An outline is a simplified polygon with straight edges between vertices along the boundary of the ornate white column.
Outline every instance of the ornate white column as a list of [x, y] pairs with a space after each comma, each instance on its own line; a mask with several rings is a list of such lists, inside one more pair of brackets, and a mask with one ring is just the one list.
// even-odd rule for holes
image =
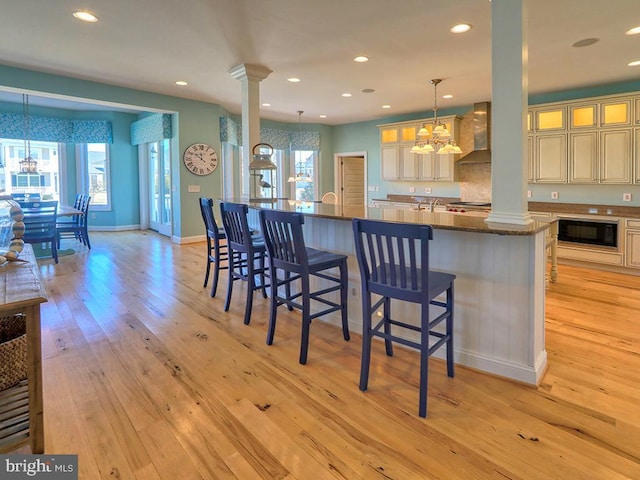
[[229, 70], [229, 73], [235, 78], [241, 81], [242, 95], [242, 125], [243, 165], [248, 165], [251, 161], [252, 150], [253, 146], [260, 142], [260, 111], [259, 82], [266, 78], [272, 71], [266, 67], [259, 65], [245, 64], [241, 64]]
[[526, 122], [528, 105], [528, 50], [526, 0], [493, 0], [491, 4], [492, 20], [492, 156], [492, 210], [486, 221], [491, 222], [527, 225], [533, 221], [528, 213], [527, 188], [527, 126]]

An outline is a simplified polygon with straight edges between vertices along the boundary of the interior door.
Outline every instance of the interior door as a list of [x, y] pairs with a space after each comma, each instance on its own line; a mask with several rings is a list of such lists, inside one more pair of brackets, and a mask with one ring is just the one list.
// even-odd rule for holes
[[365, 204], [364, 195], [364, 180], [365, 172], [363, 156], [350, 156], [346, 157], [341, 157], [341, 171], [342, 199], [341, 203], [346, 206], [361, 206]]
[[149, 228], [165, 236], [171, 236], [171, 181], [170, 158], [170, 145], [168, 139], [161, 142], [153, 142], [148, 144], [149, 177]]

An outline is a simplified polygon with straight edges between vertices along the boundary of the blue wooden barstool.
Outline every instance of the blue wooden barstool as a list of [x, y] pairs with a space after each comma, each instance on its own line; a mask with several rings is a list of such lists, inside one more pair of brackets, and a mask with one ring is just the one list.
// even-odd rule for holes
[[[263, 297], [267, 299], [265, 279], [265, 261], [266, 247], [262, 237], [253, 235], [247, 220], [248, 209], [247, 205], [228, 202], [222, 202], [220, 205], [222, 220], [227, 241], [229, 264], [228, 287], [224, 310], [228, 312], [232, 295], [233, 281], [238, 280], [248, 281], [244, 321], [247, 326], [250, 322], [254, 290], [261, 289]], [[260, 284], [256, 284], [255, 275], [260, 276]]]
[[222, 262], [228, 262], [228, 253], [226, 243], [221, 243], [221, 241], [226, 239], [224, 229], [218, 226], [213, 213], [213, 199], [201, 197], [199, 200], [202, 218], [204, 222], [207, 239], [207, 256], [208, 254], [207, 264], [203, 286], [207, 287], [211, 264], [214, 266], [214, 272], [210, 296], [215, 298], [220, 270], [229, 268], [226, 263], [223, 267]]
[[[420, 350], [420, 375], [419, 416], [427, 417], [428, 359], [441, 345], [446, 345], [447, 373], [449, 377], [454, 377], [453, 348], [454, 285], [455, 275], [429, 270], [429, 242], [433, 235], [431, 225], [401, 224], [359, 219], [353, 219], [355, 248], [361, 276], [363, 321], [363, 338], [360, 389], [366, 392], [368, 384], [372, 337], [384, 338], [387, 356], [393, 355], [392, 341]], [[421, 309], [419, 326], [391, 318], [391, 298], [419, 304]], [[394, 327], [420, 333], [420, 341], [412, 341], [396, 334]], [[382, 319], [372, 327], [372, 317], [382, 306]], [[434, 328], [444, 321], [445, 325], [444, 333]], [[446, 292], [446, 302], [435, 298]], [[431, 306], [439, 307], [431, 319]], [[377, 301], [372, 302], [372, 294], [381, 296]], [[436, 338], [433, 344], [429, 345], [430, 338]]]
[[[274, 338], [278, 305], [286, 305], [290, 309], [295, 308], [302, 311], [302, 322], [301, 345], [299, 363], [305, 364], [307, 359], [310, 324], [313, 319], [335, 311], [341, 311], [343, 336], [346, 341], [350, 339], [347, 314], [348, 282], [347, 256], [326, 251], [310, 248], [305, 246], [302, 228], [304, 217], [301, 213], [266, 210], [261, 210], [259, 214], [262, 232], [268, 253], [271, 285], [271, 306], [269, 327], [267, 337], [267, 344], [271, 345]], [[311, 289], [311, 276], [330, 281], [328, 286], [315, 290]], [[311, 300], [324, 304], [326, 308], [311, 314]], [[339, 302], [333, 301], [325, 295], [337, 291], [341, 292]], [[300, 279], [300, 290], [296, 293], [291, 293], [291, 283]], [[339, 268], [339, 277], [325, 271], [333, 268]], [[280, 295], [278, 287], [285, 286], [285, 296]], [[283, 279], [278, 279], [277, 272], [284, 272]]]

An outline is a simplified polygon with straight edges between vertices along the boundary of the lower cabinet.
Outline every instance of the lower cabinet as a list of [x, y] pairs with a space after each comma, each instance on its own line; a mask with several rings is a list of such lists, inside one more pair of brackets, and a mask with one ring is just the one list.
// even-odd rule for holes
[[627, 219], [626, 224], [626, 233], [625, 256], [625, 266], [633, 268], [640, 268], [640, 220], [635, 220]]

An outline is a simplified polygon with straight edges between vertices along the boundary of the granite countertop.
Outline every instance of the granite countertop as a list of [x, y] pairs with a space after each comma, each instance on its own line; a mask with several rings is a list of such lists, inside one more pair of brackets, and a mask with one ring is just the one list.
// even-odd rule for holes
[[489, 223], [485, 221], [486, 214], [479, 212], [475, 214], [462, 214], [447, 212], [433, 212], [403, 209], [366, 207], [362, 206], [349, 206], [287, 200], [282, 200], [264, 202], [234, 199], [226, 199], [222, 201], [246, 204], [253, 209], [268, 209], [299, 212], [306, 216], [350, 221], [354, 218], [364, 218], [394, 222], [429, 224], [435, 229], [451, 230], [502, 235], [533, 235], [549, 228], [549, 223], [556, 219], [542, 220], [537, 220], [530, 224], [523, 226], [508, 224]]
[[554, 202], [529, 202], [529, 211], [544, 212], [566, 214], [593, 215], [618, 217], [633, 218], [640, 218], [640, 207], [612, 205], [588, 204], [562, 203]]
[[[607, 205], [597, 204], [585, 204], [550, 202], [530, 202], [528, 204], [530, 212], [541, 212], [563, 214], [596, 215], [629, 218], [640, 218], [640, 207], [634, 206]], [[371, 200], [374, 202], [382, 202], [416, 204], [419, 203], [426, 204], [433, 200], [438, 200], [440, 204], [447, 204], [451, 202], [460, 201], [460, 198], [450, 197], [442, 197], [415, 195], [390, 194], [385, 198], [375, 198]]]

